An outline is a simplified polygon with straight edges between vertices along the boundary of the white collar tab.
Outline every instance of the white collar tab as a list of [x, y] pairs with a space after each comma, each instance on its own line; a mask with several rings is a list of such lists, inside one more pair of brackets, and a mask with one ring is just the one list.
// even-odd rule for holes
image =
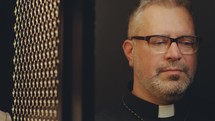
[[174, 104], [170, 104], [172, 105], [159, 105], [158, 109], [159, 107], [158, 114], [158, 118], [167, 118], [171, 117], [175, 115], [175, 109]]

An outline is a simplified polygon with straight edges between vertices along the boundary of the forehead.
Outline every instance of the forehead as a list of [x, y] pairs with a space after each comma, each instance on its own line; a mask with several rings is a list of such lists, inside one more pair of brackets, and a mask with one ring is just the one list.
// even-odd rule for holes
[[194, 33], [194, 27], [193, 20], [190, 14], [186, 8], [182, 7], [172, 6], [170, 7], [158, 5], [151, 5], [147, 7], [142, 12], [141, 18], [140, 16], [139, 34], [158, 34], [174, 36], [187, 35], [193, 35]]

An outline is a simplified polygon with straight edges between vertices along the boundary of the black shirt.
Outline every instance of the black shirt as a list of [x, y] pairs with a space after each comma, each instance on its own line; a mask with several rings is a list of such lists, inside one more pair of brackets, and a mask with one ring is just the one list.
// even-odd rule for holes
[[192, 97], [188, 94], [182, 99], [174, 104], [175, 108], [175, 115], [171, 117], [165, 118], [158, 118], [158, 108], [159, 106], [148, 102], [141, 99], [133, 95], [133, 94], [129, 92], [123, 96], [122, 99], [119, 104], [114, 106], [110, 109], [105, 110], [96, 114], [96, 121], [148, 121], [215, 121], [214, 114], [214, 105], [213, 103], [208, 101], [204, 101], [194, 97]]

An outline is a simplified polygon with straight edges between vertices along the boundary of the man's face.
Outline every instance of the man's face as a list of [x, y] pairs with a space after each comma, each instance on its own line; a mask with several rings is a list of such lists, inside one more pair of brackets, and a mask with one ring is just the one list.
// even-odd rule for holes
[[[154, 101], [154, 103], [161, 103], [170, 102], [178, 98], [187, 88], [191, 84], [196, 68], [196, 53], [192, 54], [182, 54], [176, 43], [172, 43], [168, 50], [164, 53], [160, 53], [156, 51], [149, 47], [147, 41], [137, 40], [132, 40], [132, 42], [127, 42], [132, 45], [132, 59], [129, 60], [130, 66], [132, 66], [134, 70], [134, 80], [133, 93], [141, 98], [143, 98], [149, 101]], [[193, 21], [190, 15], [185, 8], [179, 7], [167, 7], [155, 5], [151, 5], [145, 9], [141, 17], [142, 24], [140, 26], [140, 30], [135, 36], [161, 35], [167, 36], [172, 38], [176, 38], [180, 36], [187, 35], [195, 35]], [[165, 101], [164, 102], [159, 102], [160, 99]]]

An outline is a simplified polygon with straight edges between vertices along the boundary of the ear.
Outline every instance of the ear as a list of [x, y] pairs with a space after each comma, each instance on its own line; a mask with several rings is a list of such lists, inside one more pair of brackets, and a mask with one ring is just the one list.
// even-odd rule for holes
[[123, 47], [123, 50], [125, 55], [128, 60], [130, 68], [131, 67], [133, 67], [133, 62], [134, 64], [133, 59], [133, 50], [134, 52], [133, 48], [134, 50], [133, 42], [130, 40], [125, 40], [122, 47]]

